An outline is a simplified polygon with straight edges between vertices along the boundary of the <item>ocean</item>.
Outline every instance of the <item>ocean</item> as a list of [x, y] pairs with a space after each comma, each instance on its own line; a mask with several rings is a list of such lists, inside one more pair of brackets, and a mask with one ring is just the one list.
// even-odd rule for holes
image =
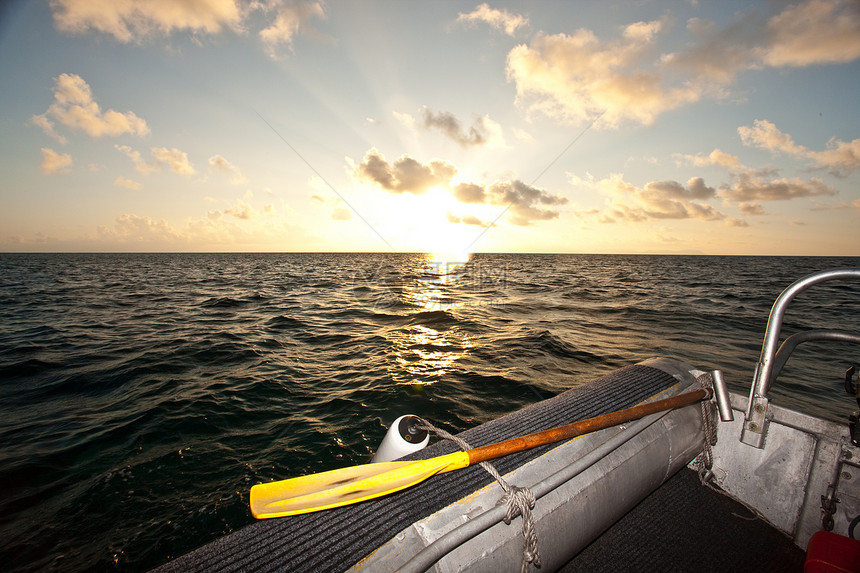
[[[723, 369], [730, 388], [747, 394], [773, 300], [793, 280], [822, 269], [860, 266], [860, 258], [479, 254], [464, 263], [424, 254], [10, 254], [0, 255], [0, 554], [6, 571], [144, 571], [252, 522], [247, 497], [252, 484], [367, 462], [390, 424], [399, 414], [415, 413], [454, 433], [653, 356], [675, 356], [703, 369]], [[858, 405], [841, 387], [846, 368], [860, 360], [856, 346], [812, 343], [798, 349], [771, 392], [775, 402], [842, 422]], [[860, 283], [832, 282], [800, 295], [786, 316], [785, 335], [807, 328], [858, 328]]]

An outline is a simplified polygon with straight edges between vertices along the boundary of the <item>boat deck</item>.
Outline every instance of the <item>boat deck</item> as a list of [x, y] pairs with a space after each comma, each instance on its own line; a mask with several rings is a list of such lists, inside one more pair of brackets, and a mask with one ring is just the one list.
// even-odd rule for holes
[[758, 571], [803, 572], [805, 553], [791, 539], [760, 518], [754, 517], [746, 507], [729, 497], [702, 486], [696, 473], [688, 469], [683, 469], [635, 507], [561, 569], [566, 573], [582, 571], [593, 572], [689, 571], [714, 572]]

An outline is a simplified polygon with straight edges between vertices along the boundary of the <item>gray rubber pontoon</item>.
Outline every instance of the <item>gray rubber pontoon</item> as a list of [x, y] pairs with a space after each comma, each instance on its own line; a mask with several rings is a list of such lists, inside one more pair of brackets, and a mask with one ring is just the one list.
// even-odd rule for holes
[[[481, 467], [471, 467], [436, 476], [410, 489], [376, 500], [317, 513], [259, 521], [162, 566], [159, 571], [384, 571], [421, 571], [434, 567], [440, 571], [517, 571], [522, 561], [523, 539], [519, 517], [509, 525], [499, 522], [505, 511], [495, 506], [503, 491]], [[701, 408], [696, 404], [561, 443], [507, 456], [493, 463], [512, 485], [531, 487], [539, 497], [534, 512], [543, 572], [558, 569], [690, 461], [704, 448]], [[604, 377], [460, 434], [473, 447], [508, 439], [680, 393], [698, 386], [697, 377], [703, 374], [676, 360], [661, 358], [624, 368]], [[405, 458], [423, 459], [455, 451], [456, 445], [443, 440]]]

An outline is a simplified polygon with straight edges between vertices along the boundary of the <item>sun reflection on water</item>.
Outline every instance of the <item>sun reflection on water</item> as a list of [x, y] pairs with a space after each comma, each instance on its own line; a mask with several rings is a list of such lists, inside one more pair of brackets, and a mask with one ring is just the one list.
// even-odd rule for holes
[[423, 325], [412, 325], [395, 340], [396, 370], [392, 374], [397, 384], [409, 384], [417, 389], [435, 383], [448, 374], [456, 362], [468, 354], [472, 346], [468, 336], [457, 330], [442, 332]]
[[470, 255], [433, 253], [425, 256], [424, 267], [414, 282], [406, 287], [404, 293], [406, 301], [420, 309], [411, 316], [411, 322], [394, 333], [395, 364], [392, 376], [397, 384], [409, 384], [418, 389], [438, 381], [448, 374], [456, 362], [468, 354], [472, 346], [471, 338], [458, 327], [456, 317], [450, 313], [466, 303], [455, 291], [458, 281], [463, 275], [465, 266], [468, 262]]

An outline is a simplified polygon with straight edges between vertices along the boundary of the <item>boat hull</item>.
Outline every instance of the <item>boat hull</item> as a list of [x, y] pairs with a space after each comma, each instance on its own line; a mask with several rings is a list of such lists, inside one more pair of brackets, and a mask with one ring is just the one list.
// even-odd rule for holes
[[[475, 466], [434, 477], [414, 487], [380, 499], [309, 514], [258, 521], [161, 566], [160, 571], [349, 571], [394, 571], [416, 554], [443, 534], [461, 524], [478, 521], [483, 510], [494, 506], [499, 497], [499, 488], [483, 468]], [[539, 519], [538, 541], [543, 560], [542, 571], [552, 571], [695, 456], [703, 444], [699, 406], [693, 405], [657, 417], [634, 435], [620, 434], [639, 422], [585, 436], [566, 444], [539, 447], [500, 458], [492, 462], [504, 476], [512, 473], [511, 482], [524, 487], [547, 477], [558, 464], [567, 465], [590, 455], [594, 460], [572, 484], [539, 499], [534, 510]], [[696, 378], [699, 372], [674, 359], [658, 359], [620, 369], [598, 379], [459, 434], [475, 447], [597, 416], [648, 401], [678, 394], [697, 386]], [[485, 537], [458, 545], [450, 556], [441, 555], [422, 569], [518, 571], [522, 552], [520, 518], [508, 525], [494, 525]], [[403, 459], [425, 459], [453, 452], [457, 448], [450, 441], [439, 441]], [[603, 454], [599, 449], [615, 438], [621, 442]], [[427, 535], [413, 537], [411, 531], [427, 529]]]
[[[576, 475], [550, 490], [538, 500], [533, 511], [543, 571], [556, 571], [680, 469], [684, 468], [703, 448], [702, 415], [697, 404], [649, 417], [642, 421], [589, 434], [555, 447], [505, 476], [511, 485], [531, 486], [559, 473], [608, 443], [616, 443]], [[365, 559], [355, 565], [350, 571], [379, 572], [429, 569], [441, 572], [462, 571], [496, 573], [509, 570], [523, 559], [523, 539], [520, 517], [509, 525], [499, 522], [454, 547], [457, 531], [467, 527], [480, 516], [494, 509], [503, 492], [495, 482], [404, 529]], [[677, 386], [663, 392], [659, 397], [681, 392], [695, 383], [695, 374], [675, 361], [655, 362], [651, 365], [662, 365], [676, 372], [680, 379]]]

